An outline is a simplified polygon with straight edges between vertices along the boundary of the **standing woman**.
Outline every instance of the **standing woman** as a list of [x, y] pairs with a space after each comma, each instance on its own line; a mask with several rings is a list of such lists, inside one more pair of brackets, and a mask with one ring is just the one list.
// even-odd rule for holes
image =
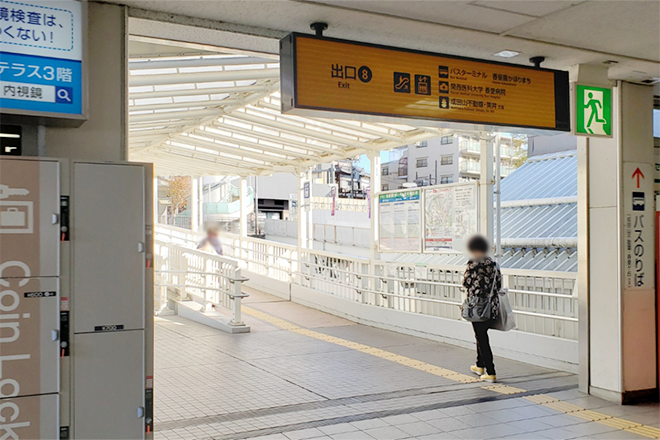
[[467, 246], [471, 256], [464, 275], [463, 285], [467, 291], [468, 298], [473, 296], [492, 301], [491, 319], [481, 322], [472, 322], [476, 338], [477, 356], [476, 365], [471, 366], [470, 370], [486, 382], [496, 382], [496, 374], [491, 347], [489, 341], [488, 331], [494, 323], [498, 315], [499, 309], [499, 295], [502, 285], [502, 276], [497, 264], [488, 254], [490, 245], [486, 238], [480, 235], [475, 235], [468, 241]]

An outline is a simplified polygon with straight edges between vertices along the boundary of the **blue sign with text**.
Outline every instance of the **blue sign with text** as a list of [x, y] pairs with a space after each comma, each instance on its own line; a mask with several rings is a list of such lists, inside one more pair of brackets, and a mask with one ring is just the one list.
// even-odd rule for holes
[[82, 6], [79, 1], [71, 0], [39, 1], [19, 1], [0, 0], [0, 106], [3, 112], [7, 110], [15, 114], [40, 115], [54, 114], [62, 117], [82, 115], [83, 110], [82, 33]]

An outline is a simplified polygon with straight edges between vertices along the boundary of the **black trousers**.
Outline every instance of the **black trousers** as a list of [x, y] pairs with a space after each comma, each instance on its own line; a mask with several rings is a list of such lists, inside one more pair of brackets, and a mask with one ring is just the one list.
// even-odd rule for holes
[[476, 363], [477, 367], [485, 368], [488, 375], [496, 375], [493, 359], [493, 355], [489, 341], [488, 330], [491, 325], [491, 321], [484, 322], [472, 322], [475, 334], [477, 351], [477, 359]]

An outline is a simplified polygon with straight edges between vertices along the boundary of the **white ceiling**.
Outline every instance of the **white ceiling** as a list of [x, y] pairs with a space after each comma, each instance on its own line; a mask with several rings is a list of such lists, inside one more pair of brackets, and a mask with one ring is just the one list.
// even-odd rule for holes
[[[660, 0], [609, 1], [605, 0], [502, 0], [424, 1], [410, 0], [390, 1], [358, 0], [225, 0], [209, 1], [183, 0], [108, 0], [131, 6], [131, 16], [229, 31], [233, 37], [224, 42], [222, 38], [214, 39], [216, 46], [237, 47], [235, 35], [243, 33], [249, 38], [263, 37], [263, 52], [274, 52], [272, 41], [292, 31], [309, 32], [309, 23], [323, 20], [329, 23], [327, 36], [485, 59], [494, 59], [493, 54], [505, 49], [520, 51], [521, 55], [508, 61], [527, 65], [529, 56], [546, 55], [545, 67], [564, 69], [579, 63], [601, 64], [609, 60], [618, 61], [610, 67], [610, 78], [638, 81], [660, 77]], [[132, 27], [131, 32], [141, 34], [139, 27]], [[149, 36], [177, 39], [163, 34]]]
[[612, 60], [609, 70], [610, 78], [638, 81], [660, 77], [660, 1], [496, 0], [457, 1], [267, 0], [170, 1], [166, 0], [108, 0], [130, 5], [129, 15], [131, 68], [130, 85], [130, 150], [132, 159], [154, 162], [160, 173], [216, 174], [220, 172], [247, 175], [295, 169], [367, 152], [389, 148], [442, 134], [442, 129], [297, 117], [279, 114], [278, 40], [293, 31], [310, 33], [309, 24], [317, 20], [330, 23], [326, 36], [484, 59], [502, 60], [492, 55], [504, 49], [520, 51], [521, 55], [507, 61], [527, 65], [529, 56], [546, 55], [545, 67], [565, 69], [580, 63], [600, 64]]

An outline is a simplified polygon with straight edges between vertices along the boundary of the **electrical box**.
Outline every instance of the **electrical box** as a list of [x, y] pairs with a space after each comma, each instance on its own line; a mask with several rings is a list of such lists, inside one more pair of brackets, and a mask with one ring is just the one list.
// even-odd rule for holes
[[153, 345], [152, 188], [152, 165], [132, 163], [97, 163], [62, 159], [18, 158], [2, 157], [0, 161], [0, 323], [0, 438], [85, 439], [140, 439], [153, 437]]

